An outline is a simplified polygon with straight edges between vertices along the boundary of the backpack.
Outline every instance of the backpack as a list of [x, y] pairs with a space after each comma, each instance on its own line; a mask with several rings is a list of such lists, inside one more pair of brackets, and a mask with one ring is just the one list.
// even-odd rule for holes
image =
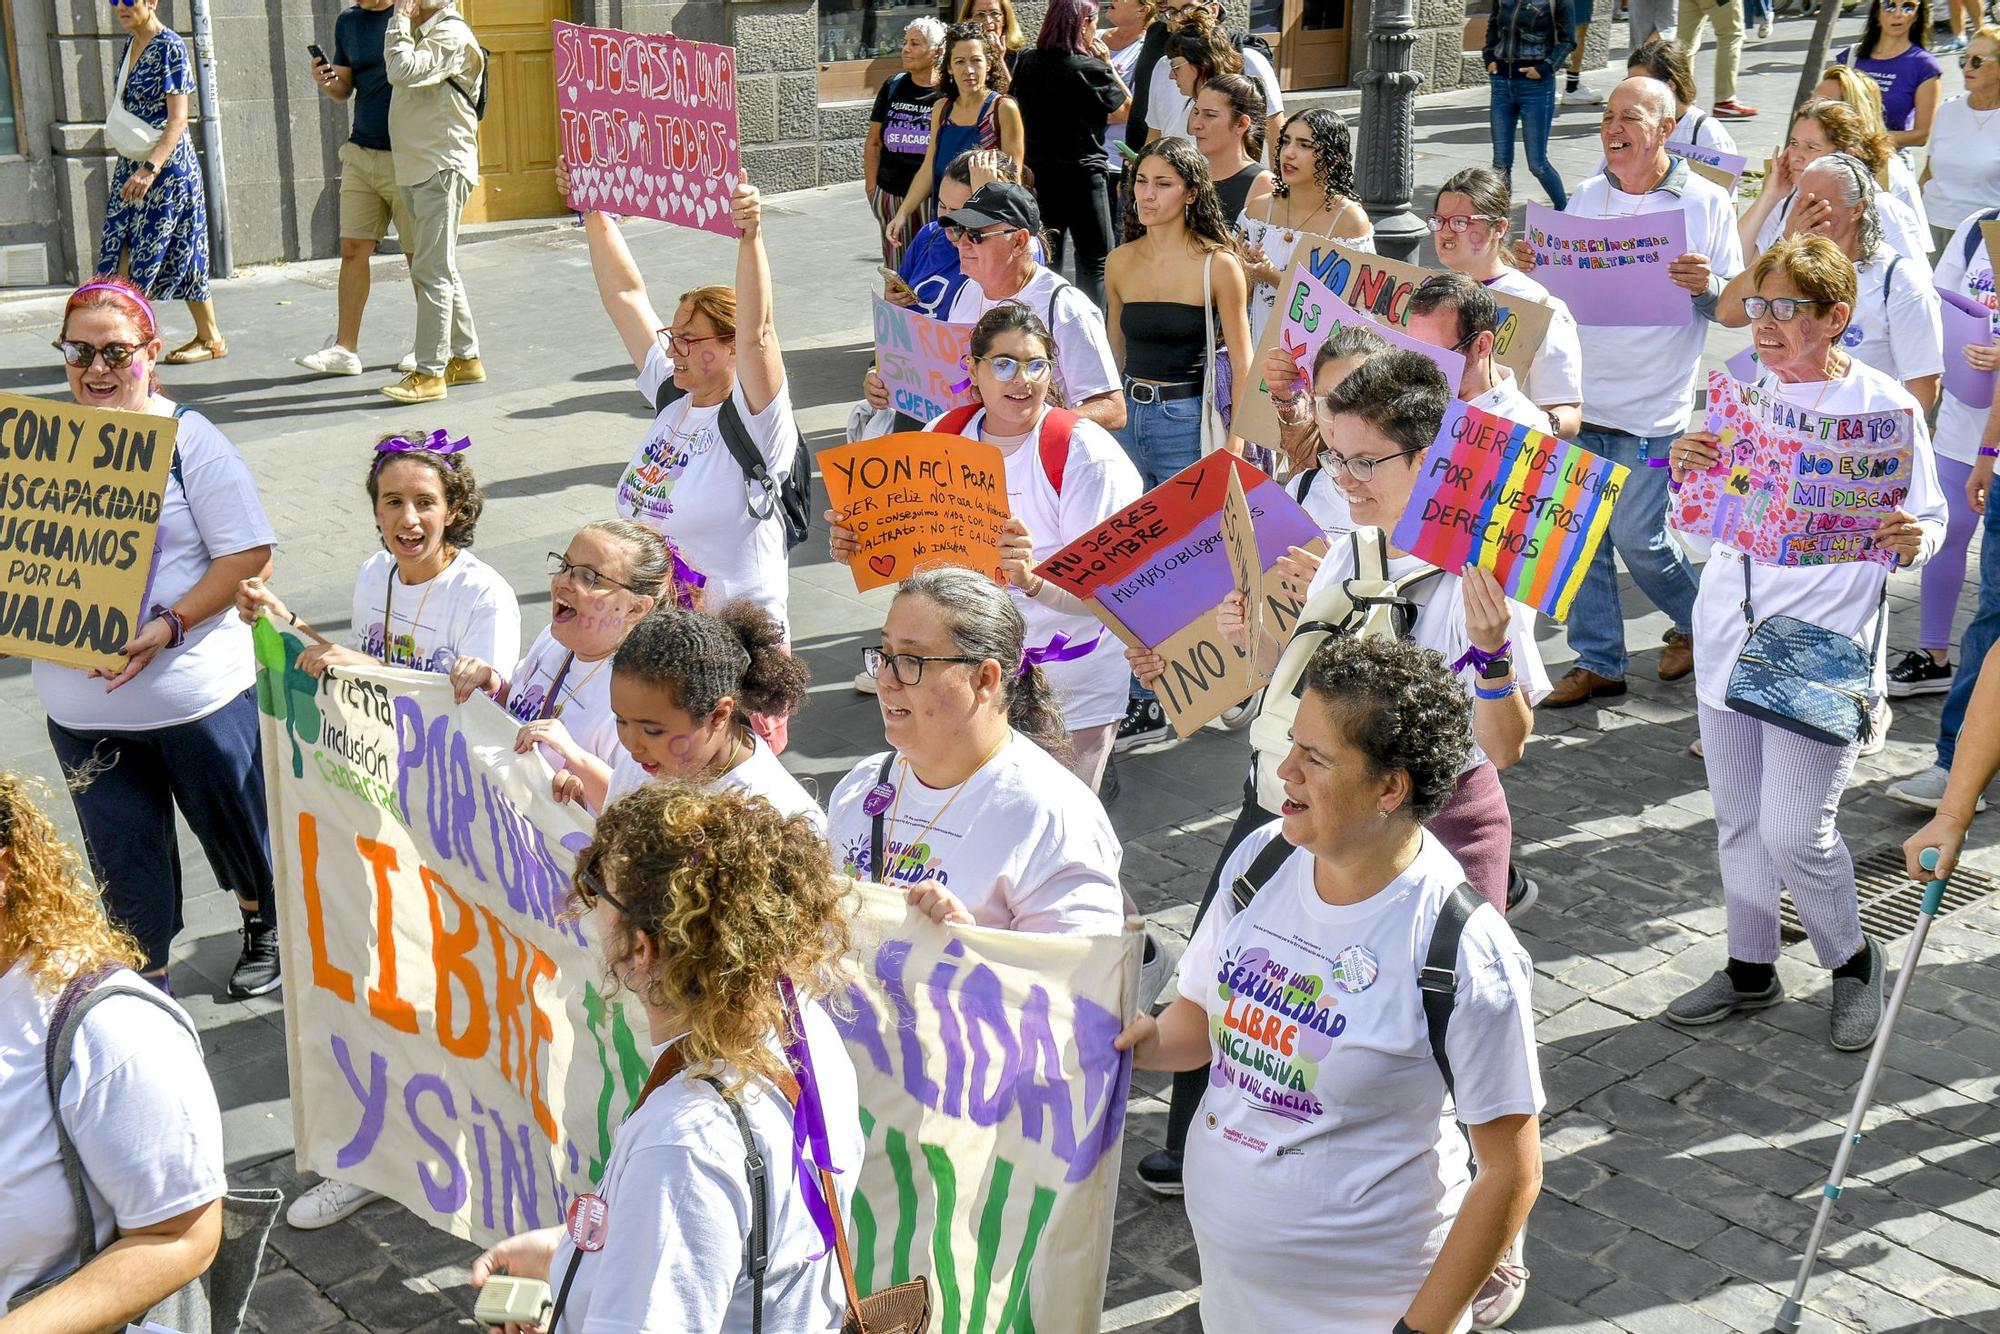
[[[1418, 976], [1431, 1050], [1448, 1094], [1455, 1098], [1455, 1082], [1446, 1048], [1449, 1020], [1455, 1006], [1456, 968], [1461, 938], [1471, 914], [1485, 901], [1465, 882], [1461, 881], [1443, 901], [1429, 939], [1424, 966]], [[1297, 849], [1281, 836], [1273, 838], [1231, 886], [1231, 896], [1238, 913], [1245, 910], [1260, 890]]]
[[1235, 48], [1240, 52], [1246, 49], [1256, 50], [1268, 60], [1274, 60], [1274, 51], [1269, 41], [1263, 36], [1253, 32], [1230, 33], [1230, 39]]
[[[1050, 408], [1044, 417], [1038, 434], [1038, 449], [1043, 470], [1057, 495], [1061, 495], [1073, 434], [1079, 418], [1077, 414], [1061, 408]], [[949, 434], [961, 434], [982, 408], [980, 404], [955, 407], [939, 419], [937, 431]]]
[[[745, 477], [746, 503], [751, 515], [761, 521], [775, 512], [782, 520], [786, 553], [803, 543], [809, 534], [812, 504], [811, 493], [812, 454], [795, 420], [792, 425], [798, 442], [787, 477], [781, 484], [773, 482], [758, 450], [738, 412], [733, 392], [721, 402], [716, 422], [724, 443]], [[670, 375], [656, 393], [654, 404], [656, 416], [668, 406], [686, 396], [687, 391], [675, 385]], [[772, 510], [761, 513], [754, 499], [753, 487], [761, 491]]]
[[1408, 638], [1421, 604], [1413, 595], [1442, 576], [1443, 571], [1429, 565], [1393, 581], [1387, 574], [1387, 538], [1379, 528], [1361, 527], [1349, 535], [1354, 549], [1354, 575], [1307, 602], [1264, 692], [1261, 709], [1249, 727], [1258, 803], [1267, 813], [1280, 813], [1285, 796], [1276, 770], [1291, 748], [1290, 734], [1302, 692], [1305, 667], [1317, 648], [1331, 636], [1352, 635], [1362, 638]]
[[[481, 70], [476, 94], [468, 94], [456, 78], [449, 78], [445, 81], [459, 96], [473, 113], [475, 120], [482, 123], [487, 113], [492, 63], [492, 52], [482, 44], [478, 43], [475, 35], [475, 42], [482, 56]], [[469, 22], [459, 15], [453, 14], [446, 17], [455, 19], [470, 28]]]

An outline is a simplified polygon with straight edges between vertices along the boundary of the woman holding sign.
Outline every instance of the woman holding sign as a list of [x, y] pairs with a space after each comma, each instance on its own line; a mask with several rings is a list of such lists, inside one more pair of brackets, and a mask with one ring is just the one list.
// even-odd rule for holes
[[[576, 866], [574, 899], [603, 950], [606, 974], [644, 1009], [653, 1064], [640, 1098], [616, 1132], [604, 1171], [571, 1223], [512, 1236], [474, 1259], [470, 1283], [481, 1289], [497, 1275], [543, 1280], [562, 1293], [557, 1330], [678, 1331], [742, 1334], [758, 1329], [837, 1334], [849, 1305], [834, 1239], [845, 1229], [864, 1151], [854, 1066], [824, 1002], [841, 985], [839, 963], [847, 947], [846, 884], [834, 876], [814, 826], [756, 799], [674, 783], [649, 785], [607, 809]], [[768, 1269], [754, 1278], [746, 1260], [745, 1234], [753, 1217], [766, 1227]]]
[[178, 427], [161, 504], [147, 604], [122, 653], [124, 669], [84, 671], [37, 660], [32, 675], [56, 756], [68, 778], [87, 852], [113, 920], [138, 939], [146, 978], [166, 991], [169, 950], [182, 922], [182, 886], [174, 818], [177, 809], [193, 832], [222, 887], [235, 893], [243, 919], [244, 947], [229, 984], [233, 996], [263, 995], [279, 986], [278, 948], [250, 629], [229, 613], [239, 582], [267, 572], [277, 542], [249, 469], [228, 439], [206, 418], [160, 395], [155, 370], [162, 349], [152, 308], [132, 284], [109, 278], [84, 284], [67, 301], [59, 341], [73, 400], [86, 407], [142, 414], [156, 425]]
[[1283, 283], [1301, 244], [1319, 236], [1331, 237], [1356, 250], [1374, 252], [1373, 226], [1356, 193], [1351, 135], [1344, 119], [1328, 107], [1295, 112], [1285, 121], [1278, 142], [1276, 179], [1269, 194], [1250, 202], [1237, 217], [1225, 219], [1237, 229], [1245, 272], [1251, 281], [1250, 334], [1252, 345], [1260, 344]]
[[[1922, 410], [1904, 387], [1839, 346], [1858, 297], [1853, 264], [1824, 236], [1791, 236], [1778, 241], [1751, 270], [1755, 294], [1744, 300], [1764, 372], [1755, 387], [1776, 406], [1827, 416], [1902, 413], [1911, 447], [1902, 464], [1908, 494], [1873, 532], [1873, 547], [1894, 560], [1856, 559], [1817, 565], [1754, 564], [1733, 542], [1717, 537], [1700, 579], [1694, 624], [1699, 723], [1716, 823], [1728, 926], [1726, 967], [1670, 1004], [1664, 1017], [1681, 1025], [1702, 1025], [1783, 1001], [1778, 973], [1780, 884], [1789, 892], [1821, 966], [1833, 972], [1830, 1039], [1840, 1051], [1869, 1047], [1882, 1015], [1885, 962], [1881, 947], [1861, 930], [1853, 862], [1836, 824], [1839, 804], [1869, 722], [1859, 707], [1853, 736], [1807, 725], [1756, 703], [1766, 695], [1739, 666], [1757, 621], [1779, 616], [1805, 623], [1793, 637], [1846, 638], [1862, 653], [1873, 643], [1874, 695], [1883, 689], [1880, 647], [1888, 571], [1923, 563], [1938, 549], [1947, 519]], [[1719, 436], [1704, 429], [1679, 438], [1668, 453], [1676, 485], [1718, 468]], [[1812, 665], [1800, 663], [1793, 674], [1815, 680]]]

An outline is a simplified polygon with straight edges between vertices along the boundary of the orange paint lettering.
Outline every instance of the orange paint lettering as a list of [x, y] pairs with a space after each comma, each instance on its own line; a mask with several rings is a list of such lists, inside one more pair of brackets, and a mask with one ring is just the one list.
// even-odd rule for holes
[[[436, 973], [436, 1023], [439, 1042], [448, 1053], [471, 1061], [483, 1058], [490, 1044], [491, 1016], [480, 972], [469, 956], [479, 945], [478, 920], [465, 902], [446, 881], [424, 866], [419, 872], [427, 895]], [[453, 991], [454, 981], [464, 991], [466, 1016], [463, 1032], [456, 1031], [458, 1004]], [[457, 926], [447, 931], [444, 922], [442, 898], [449, 898], [456, 910]]]
[[376, 925], [378, 974], [367, 995], [370, 1014], [385, 1025], [410, 1034], [419, 1032], [414, 1006], [399, 994], [395, 937], [393, 892], [388, 873], [398, 868], [396, 848], [356, 834], [356, 849], [370, 865], [376, 892]]
[[310, 812], [301, 811], [299, 815], [299, 838], [306, 920], [313, 985], [351, 1003], [355, 997], [353, 978], [350, 973], [333, 965], [328, 958], [317, 868], [318, 847], [316, 819]]

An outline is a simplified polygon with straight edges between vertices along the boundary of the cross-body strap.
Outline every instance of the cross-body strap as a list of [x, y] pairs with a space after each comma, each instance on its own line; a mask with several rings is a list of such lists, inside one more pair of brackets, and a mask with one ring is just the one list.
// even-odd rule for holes
[[[890, 883], [887, 869], [884, 863], [884, 816], [887, 806], [877, 801], [880, 808], [871, 815], [870, 850], [870, 871], [878, 883], [886, 884]], [[883, 759], [877, 773], [876, 788], [886, 784], [898, 754], [892, 749]]]
[[1079, 418], [1078, 414], [1067, 409], [1051, 407], [1044, 416], [1038, 434], [1039, 455], [1043, 470], [1058, 497], [1062, 494], [1068, 460]]
[[1267, 883], [1298, 849], [1284, 839], [1281, 833], [1262, 848], [1244, 873], [1236, 878], [1231, 887], [1231, 894], [1237, 911], [1243, 911]]
[[1893, 277], [1902, 258], [1900, 254], [1892, 254], [1885, 268], [1882, 290], [1882, 298], [1886, 306], [1890, 296]]
[[1418, 978], [1431, 1049], [1449, 1095], [1455, 1096], [1455, 1083], [1446, 1045], [1450, 1017], [1455, 1006], [1459, 947], [1465, 926], [1483, 899], [1463, 881], [1445, 898], [1432, 930], [1425, 963]]
[[764, 1284], [769, 1265], [769, 1186], [766, 1160], [758, 1150], [746, 1115], [739, 1101], [728, 1092], [719, 1080], [705, 1076], [704, 1081], [712, 1087], [731, 1112], [744, 1146], [746, 1173], [750, 1185], [752, 1222], [746, 1255], [746, 1263], [753, 1287], [752, 1334], [761, 1334]]
[[[818, 1172], [822, 1192], [834, 1225], [834, 1248], [854, 1326], [867, 1333], [861, 1318], [862, 1305], [842, 1215], [831, 1170], [820, 1164]], [[794, 1076], [785, 1073], [775, 1084], [791, 1105], [796, 1109], [800, 1096], [800, 1085]]]

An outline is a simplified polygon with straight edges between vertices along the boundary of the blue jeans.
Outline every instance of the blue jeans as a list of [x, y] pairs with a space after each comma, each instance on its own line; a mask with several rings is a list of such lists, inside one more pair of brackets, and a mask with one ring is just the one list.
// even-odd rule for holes
[[1647, 457], [1663, 458], [1675, 435], [1644, 438], [1620, 432], [1584, 429], [1577, 438], [1581, 447], [1629, 468], [1629, 477], [1612, 513], [1608, 541], [1600, 544], [1573, 602], [1567, 624], [1568, 640], [1582, 667], [1606, 678], [1624, 679], [1628, 656], [1624, 640], [1623, 616], [1613, 552], [1622, 558], [1640, 590], [1671, 619], [1675, 631], [1690, 630], [1697, 584], [1691, 567], [1667, 534], [1668, 468], [1648, 466]]
[[[1202, 399], [1198, 396], [1142, 403], [1131, 400], [1128, 393], [1127, 424], [1114, 433], [1143, 478], [1145, 489], [1154, 489], [1200, 457]], [[1135, 676], [1130, 685], [1130, 697], [1138, 701], [1156, 698], [1153, 692], [1140, 684]]]
[[1773, 0], [1747, 0], [1745, 8], [1745, 31], [1754, 30], [1762, 19], [1769, 17], [1773, 14]]
[[1547, 148], [1555, 109], [1556, 83], [1554, 76], [1539, 79], [1488, 74], [1491, 91], [1490, 118], [1495, 168], [1512, 181], [1516, 118], [1520, 122], [1523, 145], [1529, 168], [1549, 196], [1554, 207], [1560, 211], [1566, 206], [1567, 194], [1560, 174], [1548, 158]]
[[144, 972], [164, 972], [174, 937], [182, 925], [182, 876], [174, 820], [176, 806], [199, 842], [221, 887], [236, 894], [239, 904], [255, 903], [261, 923], [276, 926], [257, 706], [254, 688], [197, 721], [144, 731], [76, 731], [48, 721], [51, 743], [66, 777], [92, 770], [92, 781], [71, 793], [92, 872], [101, 887], [109, 917], [134, 935], [145, 955]]
[[1953, 762], [1956, 744], [1985, 656], [2000, 637], [2000, 505], [1989, 504], [1984, 519], [1984, 534], [1980, 556], [1980, 580], [1976, 614], [1961, 638], [1959, 662], [1942, 712], [1937, 750], [1937, 765], [1949, 770]]

